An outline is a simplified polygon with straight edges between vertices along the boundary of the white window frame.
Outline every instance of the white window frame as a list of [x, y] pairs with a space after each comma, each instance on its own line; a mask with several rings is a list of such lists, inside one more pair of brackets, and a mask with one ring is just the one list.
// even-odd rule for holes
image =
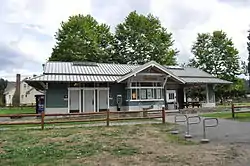
[[[162, 95], [162, 92], [164, 88], [163, 86], [158, 86], [156, 85], [160, 82], [145, 82], [147, 83], [152, 83], [152, 86], [141, 86], [140, 87], [141, 83], [145, 83], [143, 82], [130, 82], [129, 84], [128, 82], [128, 87], [124, 88], [131, 93], [125, 92], [129, 95], [130, 94], [130, 99], [125, 100], [128, 101], [164, 101], [164, 99]], [[132, 90], [133, 90], [136, 89], [136, 99], [133, 99]], [[155, 94], [157, 90], [160, 91], [160, 98], [156, 98], [157, 96]], [[151, 91], [151, 98], [148, 98], [148, 91]], [[136, 85], [137, 86], [132, 86], [132, 83], [135, 83]], [[145, 97], [144, 94], [144, 88], [145, 90]], [[139, 93], [139, 99], [138, 96], [138, 91]]]

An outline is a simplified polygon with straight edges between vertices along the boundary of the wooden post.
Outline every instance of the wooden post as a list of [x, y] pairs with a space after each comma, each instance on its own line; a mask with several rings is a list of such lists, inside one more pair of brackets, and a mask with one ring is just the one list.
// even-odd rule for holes
[[45, 113], [46, 112], [42, 111], [41, 116], [41, 129], [44, 130], [44, 121]]
[[105, 125], [109, 126], [110, 121], [109, 120], [110, 111], [111, 110], [107, 109], [107, 113], [106, 122], [107, 124]]
[[165, 124], [165, 116], [166, 116], [165, 112], [165, 108], [163, 106], [162, 108], [162, 123]]
[[235, 115], [234, 104], [232, 104], [232, 118], [235, 118]]

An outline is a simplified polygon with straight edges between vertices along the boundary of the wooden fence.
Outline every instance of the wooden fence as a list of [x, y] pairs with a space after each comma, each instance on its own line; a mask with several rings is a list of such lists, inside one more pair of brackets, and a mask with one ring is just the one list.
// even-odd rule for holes
[[[235, 115], [241, 113], [250, 113], [250, 106], [246, 106], [242, 105], [240, 106], [241, 105], [235, 106], [237, 105], [232, 104], [231, 108], [232, 112], [232, 118], [235, 118]], [[248, 108], [248, 110], [235, 110], [238, 108]]]
[[[94, 112], [76, 113], [56, 114], [45, 114], [45, 111], [40, 114], [0, 114], [0, 118], [7, 117], [11, 118], [16, 117], [16, 118], [20, 117], [40, 117], [41, 120], [37, 121], [8, 121], [0, 122], [0, 125], [19, 125], [36, 124], [40, 124], [43, 131], [45, 124], [67, 123], [78, 122], [97, 122], [99, 121], [106, 122], [106, 126], [110, 126], [111, 121], [133, 120], [150, 119], [162, 119], [162, 122], [164, 125], [165, 121], [165, 112], [164, 108], [161, 110], [153, 110], [133, 111], [109, 111], [109, 110], [101, 112]], [[76, 116], [79, 118], [77, 119], [64, 119], [56, 118], [56, 120], [52, 120], [46, 121], [46, 117], [69, 117]], [[138, 116], [134, 117], [134, 116], [127, 117], [126, 115], [130, 115], [139, 114], [142, 113], [142, 116]], [[97, 115], [101, 117], [99, 118], [88, 118], [92, 115], [96, 116]], [[113, 117], [110, 115], [118, 115], [118, 117]]]

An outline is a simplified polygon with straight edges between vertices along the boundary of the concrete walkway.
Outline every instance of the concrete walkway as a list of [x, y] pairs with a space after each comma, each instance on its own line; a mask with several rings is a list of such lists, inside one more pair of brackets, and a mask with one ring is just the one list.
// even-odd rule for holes
[[[210, 139], [210, 142], [214, 142], [233, 143], [239, 143], [250, 144], [250, 122], [240, 122], [232, 120], [219, 119], [219, 124], [217, 127], [213, 128], [207, 128], [206, 133], [208, 139]], [[202, 120], [200, 124], [195, 124], [190, 126], [190, 133], [193, 137], [192, 139], [198, 140], [202, 139], [203, 135], [203, 127], [202, 123], [204, 118], [202, 116], [201, 118]], [[180, 134], [185, 135], [186, 126], [185, 128], [186, 123], [181, 122], [178, 124], [181, 124], [179, 128], [180, 128]], [[172, 116], [168, 116], [166, 117], [166, 121], [172, 123], [174, 122], [174, 115]], [[212, 122], [208, 124], [210, 124], [214, 123], [214, 121], [210, 121]], [[191, 116], [193, 115], [189, 115], [187, 116]]]

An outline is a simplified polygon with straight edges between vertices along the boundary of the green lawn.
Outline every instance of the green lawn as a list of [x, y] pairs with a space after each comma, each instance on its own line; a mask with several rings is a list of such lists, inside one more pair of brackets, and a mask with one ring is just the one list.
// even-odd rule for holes
[[35, 108], [36, 107], [31, 108], [33, 107], [26, 107], [20, 108], [22, 107], [15, 107], [17, 108], [13, 107], [15, 108], [0, 108], [0, 114], [19, 114], [32, 113], [36, 113]]
[[[143, 125], [134, 125], [103, 127], [90, 127], [61, 129], [27, 130], [0, 131], [0, 159], [1, 165], [23, 166], [32, 165], [40, 165], [47, 166], [62, 165], [69, 166], [86, 165], [90, 166], [99, 165], [117, 165], [121, 166], [134, 165], [174, 165], [178, 166], [187, 165], [196, 165], [201, 162], [203, 166], [208, 166], [212, 165], [223, 166], [236, 159], [236, 156], [241, 155], [241, 150], [234, 149], [226, 145], [220, 145], [212, 144], [202, 145], [186, 140], [182, 137], [174, 136], [168, 133], [172, 126], [168, 124], [145, 124]], [[242, 154], [244, 155], [249, 156], [249, 154]]]
[[[217, 112], [215, 113], [211, 113], [201, 114], [201, 116], [206, 117], [213, 117], [227, 119], [233, 119], [232, 117], [232, 113], [230, 112]], [[235, 120], [242, 121], [250, 121], [250, 113], [238, 113], [240, 114], [235, 114]]]

